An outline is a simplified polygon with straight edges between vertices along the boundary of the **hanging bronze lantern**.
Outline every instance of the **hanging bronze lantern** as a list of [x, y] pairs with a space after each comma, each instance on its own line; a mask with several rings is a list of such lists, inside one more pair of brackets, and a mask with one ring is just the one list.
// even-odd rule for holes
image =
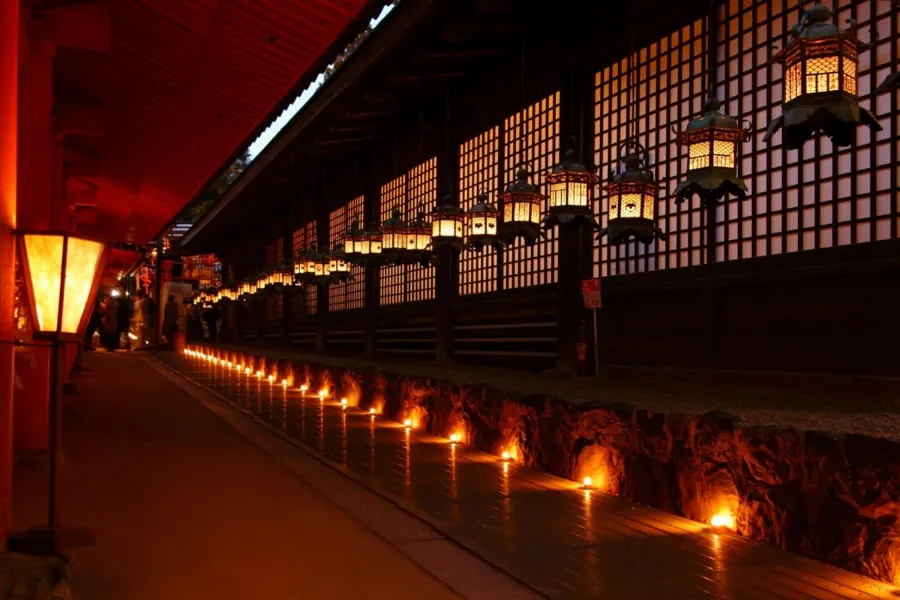
[[503, 222], [499, 228], [499, 236], [508, 245], [512, 245], [519, 236], [529, 245], [533, 245], [541, 235], [540, 223], [542, 202], [546, 198], [531, 181], [533, 171], [529, 169], [525, 163], [519, 163], [516, 181], [511, 183], [500, 196], [502, 206]]
[[489, 202], [489, 195], [483, 190], [476, 198], [477, 202], [467, 211], [466, 216], [467, 226], [466, 249], [471, 249], [481, 252], [485, 246], [498, 247], [502, 245], [498, 241], [498, 224], [499, 212], [496, 207]]
[[722, 102], [711, 96], [704, 104], [702, 115], [691, 120], [684, 131], [675, 131], [677, 143], [688, 147], [688, 167], [685, 181], [680, 182], [675, 190], [676, 203], [682, 202], [695, 194], [699, 196], [704, 206], [715, 203], [729, 194], [741, 200], [746, 200], [747, 185], [737, 174], [737, 152], [738, 144], [747, 141], [750, 135], [749, 125], [745, 130], [736, 118], [720, 113]]
[[578, 161], [574, 149], [570, 149], [565, 152], [562, 162], [555, 164], [546, 176], [549, 194], [548, 199], [548, 214], [544, 217], [543, 224], [545, 228], [550, 228], [561, 223], [567, 223], [580, 219], [595, 224], [593, 213], [594, 187], [598, 179], [584, 164]]
[[436, 207], [431, 213], [432, 229], [431, 245], [435, 252], [447, 247], [457, 250], [461, 250], [463, 243], [463, 231], [464, 213], [456, 206], [450, 203], [449, 195], [443, 198], [445, 203]]
[[656, 238], [661, 238], [663, 234], [657, 227], [655, 221], [656, 200], [659, 186], [649, 168], [649, 155], [644, 147], [635, 139], [625, 141], [619, 149], [619, 154], [623, 167], [618, 173], [611, 169], [606, 189], [609, 199], [607, 228], [600, 231], [599, 237], [607, 235], [610, 243], [616, 244], [635, 238], [645, 244], [649, 244]]
[[382, 242], [382, 252], [386, 260], [390, 262], [401, 262], [408, 248], [408, 239], [410, 231], [408, 224], [400, 217], [400, 210], [396, 207], [392, 212], [391, 218], [384, 221], [381, 228]]
[[345, 234], [344, 239], [345, 256], [348, 261], [354, 264], [361, 264], [361, 260], [363, 256], [363, 245], [366, 240], [365, 237], [366, 231], [359, 228], [359, 221], [354, 220]]
[[432, 226], [425, 218], [425, 212], [418, 212], [416, 220], [408, 222], [407, 238], [406, 261], [411, 264], [417, 263], [423, 266], [428, 266], [432, 260], [432, 256], [430, 250], [432, 242]]
[[333, 282], [345, 283], [351, 279], [350, 269], [350, 265], [347, 261], [343, 249], [343, 245], [337, 244], [333, 250], [328, 254], [329, 266], [329, 276]]
[[786, 47], [773, 57], [772, 61], [783, 65], [783, 81], [784, 97], [783, 114], [770, 124], [763, 140], [769, 141], [777, 130], [784, 128], [784, 144], [789, 149], [798, 149], [819, 131], [826, 134], [836, 146], [847, 146], [852, 144], [856, 127], [862, 123], [877, 131], [882, 129], [874, 116], [859, 105], [857, 89], [858, 52], [870, 48], [857, 38], [855, 24], [843, 31], [831, 22], [832, 12], [817, 1], [791, 29], [791, 36]]

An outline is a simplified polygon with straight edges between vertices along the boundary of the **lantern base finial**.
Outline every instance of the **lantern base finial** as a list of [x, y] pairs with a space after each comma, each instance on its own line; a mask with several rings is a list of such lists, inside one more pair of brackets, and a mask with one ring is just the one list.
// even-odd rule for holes
[[498, 237], [507, 246], [512, 246], [517, 238], [521, 238], [527, 246], [532, 246], [540, 239], [544, 237], [544, 235], [539, 224], [533, 223], [509, 223], [500, 226]]
[[617, 244], [634, 239], [648, 245], [657, 239], [662, 240], [666, 235], [652, 220], [640, 218], [620, 218], [610, 221], [606, 229], [601, 229], [598, 235], [598, 239], [607, 236], [610, 244]]
[[713, 205], [728, 195], [732, 196], [739, 200], [747, 200], [747, 186], [741, 178], [720, 174], [711, 170], [701, 173], [689, 173], [686, 180], [678, 184], [674, 191], [676, 204], [680, 204], [695, 195], [699, 196], [703, 206]]
[[800, 148], [819, 131], [829, 137], [834, 145], [841, 147], [849, 146], [854, 142], [856, 128], [862, 123], [874, 131], [880, 131], [882, 128], [872, 113], [859, 106], [855, 98], [847, 99], [843, 93], [825, 95], [824, 99], [814, 103], [805, 102], [786, 107], [784, 113], [770, 124], [763, 139], [768, 142], [779, 129], [784, 129], [783, 142], [786, 148], [795, 150]]

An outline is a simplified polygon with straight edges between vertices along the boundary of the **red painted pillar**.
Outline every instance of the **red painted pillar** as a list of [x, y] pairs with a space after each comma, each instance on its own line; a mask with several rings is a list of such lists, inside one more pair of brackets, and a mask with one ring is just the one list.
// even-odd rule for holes
[[[53, 218], [56, 213], [66, 213], [59, 209], [61, 187], [61, 171], [53, 166], [62, 159], [55, 147], [58, 143], [55, 137], [53, 115], [53, 63], [55, 50], [51, 44], [31, 42], [23, 45], [19, 60], [19, 87], [18, 92], [21, 108], [18, 113], [18, 128], [17, 203], [22, 210], [17, 211], [17, 224], [23, 231], [66, 230], [66, 222]], [[22, 355], [16, 361], [23, 387], [15, 389], [14, 414], [14, 450], [34, 452], [49, 449], [50, 349], [29, 348], [27, 361]]]
[[[49, 387], [50, 353], [48, 349], [30, 348], [17, 359], [17, 372], [23, 389], [16, 389], [14, 408], [14, 450], [31, 453], [46, 451], [49, 447]], [[34, 390], [43, 390], [43, 397]]]
[[2, 1], [0, 5], [0, 551], [5, 549], [12, 522], [13, 410], [14, 355], [13, 347], [14, 331], [11, 317], [14, 308], [15, 272], [15, 239], [17, 199], [17, 123], [18, 101], [18, 66], [20, 21], [18, 1]]

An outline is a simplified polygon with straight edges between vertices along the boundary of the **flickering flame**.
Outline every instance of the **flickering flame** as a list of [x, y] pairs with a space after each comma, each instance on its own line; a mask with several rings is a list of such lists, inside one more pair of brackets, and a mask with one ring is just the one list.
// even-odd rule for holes
[[320, 389], [318, 393], [319, 398], [322, 400], [327, 396], [327, 391], [323, 389]]
[[585, 476], [583, 480], [583, 484], [585, 489], [588, 489], [592, 487], [593, 481], [592, 477], [588, 476]]
[[726, 528], [732, 531], [736, 531], [736, 518], [729, 512], [723, 511], [713, 515], [710, 522], [713, 527], [720, 528]]
[[304, 393], [308, 391], [309, 387], [307, 384], [302, 384], [300, 387], [300, 391]]
[[375, 416], [377, 412], [375, 408], [374, 407], [369, 409], [369, 414], [373, 416]]
[[275, 379], [273, 375], [269, 375], [267, 379], [268, 379], [269, 383], [271, 384], [274, 380]]
[[245, 369], [245, 373], [248, 377], [251, 373], [251, 370], [249, 367]]
[[262, 371], [257, 371], [256, 374], [257, 378], [261, 378], [263, 374]]
[[412, 427], [412, 420], [408, 418], [404, 420], [404, 426], [408, 429]]
[[510, 461], [511, 456], [509, 451], [504, 450], [501, 455], [503, 461]]
[[450, 439], [451, 444], [455, 444], [459, 442], [459, 434], [453, 432], [450, 436], [449, 441]]
[[342, 398], [341, 401], [341, 405], [343, 409], [346, 409], [348, 405], [348, 401], [346, 398]]
[[282, 387], [286, 388], [288, 386], [288, 382], [287, 379], [282, 379], [282, 383], [281, 381]]

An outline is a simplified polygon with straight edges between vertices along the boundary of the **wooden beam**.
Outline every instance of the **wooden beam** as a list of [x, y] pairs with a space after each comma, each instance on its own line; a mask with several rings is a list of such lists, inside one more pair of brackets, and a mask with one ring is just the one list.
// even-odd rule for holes
[[52, 43], [57, 46], [104, 52], [110, 50], [110, 15], [108, 1], [94, 1], [75, 4], [68, 4], [36, 11], [34, 20], [30, 25], [33, 36]]

